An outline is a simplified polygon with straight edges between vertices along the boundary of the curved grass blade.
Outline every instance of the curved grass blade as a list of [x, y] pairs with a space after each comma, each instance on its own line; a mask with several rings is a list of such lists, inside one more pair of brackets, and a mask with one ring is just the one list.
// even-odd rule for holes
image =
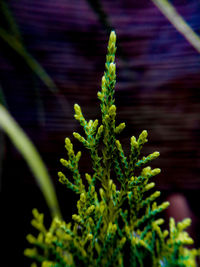
[[[5, 42], [22, 57], [26, 63], [33, 72], [47, 87], [51, 92], [57, 96], [57, 100], [62, 108], [64, 113], [66, 113], [67, 109], [66, 107], [70, 108], [69, 107], [69, 102], [64, 98], [63, 98], [62, 94], [54, 82], [44, 69], [39, 63], [27, 50], [23, 42], [23, 37], [20, 32], [18, 25], [16, 22], [11, 10], [10, 11], [9, 5], [6, 1], [2, 0], [0, 2], [0, 15], [4, 17], [7, 24], [6, 29], [2, 27], [0, 27], [0, 38]], [[39, 95], [40, 93], [38, 89], [39, 88], [34, 88], [36, 92], [36, 99], [38, 103], [38, 107], [41, 108], [42, 106], [43, 105]]]
[[13, 34], [18, 40], [21, 40], [22, 39], [21, 36], [17, 23], [16, 23], [11, 11], [10, 12], [10, 8], [9, 8], [7, 3], [5, 1], [1, 0], [0, 5], [0, 12], [2, 13], [1, 16], [3, 15], [5, 18], [7, 23], [8, 29], [9, 27], [9, 32]]
[[60, 105], [65, 113], [66, 113], [66, 107], [69, 106], [68, 102], [65, 98], [61, 97], [60, 91], [59, 90], [56, 85], [51, 78], [47, 73], [45, 70], [34, 58], [26, 49], [22, 42], [17, 38], [11, 34], [9, 33], [1, 27], [0, 28], [0, 38], [1, 38], [14, 50], [23, 58], [26, 63], [30, 68], [43, 82], [47, 87], [53, 94], [57, 95]]
[[28, 137], [20, 127], [18, 124], [5, 108], [0, 104], [0, 125], [5, 132], [9, 137], [15, 146], [22, 155], [26, 161], [32, 172], [43, 194], [49, 208], [52, 216], [56, 216], [61, 217], [61, 215], [56, 195], [55, 191], [47, 170], [40, 156], [35, 147]]
[[10, 34], [5, 30], [1, 27], [0, 28], [0, 38], [2, 39], [13, 49], [23, 58], [28, 65], [37, 75], [52, 92], [54, 93], [58, 91], [56, 86], [52, 79], [50, 77], [46, 72], [42, 66], [32, 57], [21, 42], [15, 37], [11, 34]]
[[166, 17], [173, 25], [187, 40], [200, 54], [200, 38], [187, 23], [178, 13], [171, 3], [170, 5], [169, 0], [152, 0], [153, 2]]

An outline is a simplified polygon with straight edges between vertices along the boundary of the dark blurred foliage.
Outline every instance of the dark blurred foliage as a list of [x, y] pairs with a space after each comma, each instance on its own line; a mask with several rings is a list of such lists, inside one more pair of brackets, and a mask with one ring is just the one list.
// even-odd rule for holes
[[[26, 61], [1, 38], [0, 43], [0, 82], [5, 101], [10, 112], [33, 141], [38, 149], [48, 168], [55, 185], [63, 214], [65, 218], [70, 218], [71, 212], [75, 209], [73, 205], [74, 195], [59, 184], [57, 178], [57, 171], [61, 169], [59, 159], [66, 156], [64, 148], [64, 140], [65, 136], [72, 138], [72, 132], [80, 130], [78, 123], [73, 119], [73, 106], [76, 102], [80, 104], [87, 119], [99, 118], [99, 103], [96, 96], [100, 86], [104, 68], [108, 32], [111, 28], [115, 28], [118, 38], [117, 69], [116, 103], [118, 108], [118, 121], [128, 124], [121, 138], [127, 153], [129, 149], [129, 140], [131, 135], [137, 136], [145, 128], [149, 134], [149, 142], [144, 149], [145, 154], [158, 150], [161, 154], [160, 158], [153, 163], [155, 167], [160, 167], [162, 172], [156, 180], [157, 188], [162, 189], [163, 199], [173, 192], [180, 192], [185, 195], [196, 218], [196, 226], [199, 231], [199, 220], [200, 216], [198, 203], [200, 186], [200, 115], [200, 56], [188, 42], [176, 30], [149, 0], [134, 1], [126, 0], [103, 0], [98, 2], [82, 0], [70, 0], [45, 1], [23, 0], [19, 1], [11, 0], [8, 4], [17, 24], [24, 46], [31, 56], [39, 62], [53, 80], [59, 90], [56, 94], [49, 89], [29, 66]], [[8, 233], [4, 243], [5, 249], [10, 255], [9, 260], [5, 266], [13, 266], [13, 261], [27, 267], [29, 261], [23, 258], [23, 250], [27, 245], [25, 237], [29, 230], [32, 208], [37, 207], [41, 212], [45, 212], [48, 221], [48, 211], [42, 195], [24, 161], [7, 138], [2, 136], [1, 154], [3, 158], [1, 174], [1, 198], [3, 198], [3, 206], [1, 219], [4, 223], [3, 232]], [[199, 34], [200, 26], [200, 2], [195, 0], [187, 0], [181, 1], [175, 0], [171, 2], [194, 30]], [[83, 154], [81, 165], [82, 172], [90, 171], [87, 157]], [[1, 27], [7, 27], [1, 16]], [[74, 141], [77, 150], [81, 147]]]

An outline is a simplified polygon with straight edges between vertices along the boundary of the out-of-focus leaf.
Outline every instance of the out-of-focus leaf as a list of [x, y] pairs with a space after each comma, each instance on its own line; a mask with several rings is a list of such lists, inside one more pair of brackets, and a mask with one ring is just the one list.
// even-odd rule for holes
[[22, 155], [26, 161], [36, 179], [39, 186], [43, 194], [52, 215], [52, 216], [56, 216], [61, 217], [61, 215], [55, 191], [47, 170], [40, 156], [32, 142], [5, 108], [0, 104], [0, 125], [5, 132], [9, 137], [15, 146]]
[[[5, 23], [4, 30], [10, 34], [19, 41], [24, 48], [25, 48], [25, 45], [23, 44], [23, 40], [17, 24], [13, 15], [6, 1], [2, 0], [1, 0], [0, 5], [0, 14], [3, 18], [5, 21]], [[37, 110], [39, 114], [38, 118], [39, 120], [40, 125], [44, 125], [44, 120], [45, 122], [44, 115], [44, 107], [43, 102], [41, 98], [40, 91], [37, 85], [37, 80], [36, 82], [35, 76], [38, 76], [38, 73], [35, 73], [31, 67], [31, 69], [32, 73], [37, 75], [32, 75], [31, 77], [33, 80], [33, 89], [35, 92], [35, 101], [37, 105]], [[7, 107], [5, 103], [5, 99], [3, 96], [3, 91], [0, 87], [0, 103]]]
[[57, 88], [55, 84], [48, 74], [46, 72], [42, 66], [33, 58], [25, 48], [24, 46], [17, 38], [10, 34], [2, 28], [0, 28], [0, 38], [1, 38], [24, 59], [27, 64], [46, 85], [53, 93], [57, 92]]
[[21, 35], [19, 30], [18, 27], [17, 23], [15, 21], [14, 17], [13, 17], [11, 12], [6, 2], [2, 0], [1, 0], [0, 5], [0, 10], [3, 16], [5, 17], [10, 34], [11, 32], [18, 40], [21, 39]]
[[189, 42], [199, 53], [200, 51], [200, 38], [187, 23], [183, 18], [184, 17], [180, 16], [172, 4], [167, 0], [152, 0], [153, 2], [167, 18], [173, 25]]
[[[5, 29], [2, 25], [0, 28], [0, 38], [2, 39], [14, 50], [23, 58], [26, 63], [30, 68], [34, 74], [42, 80], [47, 87], [52, 93], [56, 94], [57, 100], [65, 113], [66, 113], [67, 107], [69, 106], [68, 102], [64, 97], [63, 99], [62, 95], [54, 82], [44, 69], [39, 63], [27, 50], [23, 42], [23, 39], [21, 35], [20, 31], [13, 15], [11, 11], [7, 2], [3, 0], [1, 0], [0, 3], [0, 15], [1, 17], [2, 15], [5, 20], [6, 24], [6, 28]], [[39, 89], [34, 87], [36, 95], [36, 100], [39, 111], [43, 114], [44, 112], [43, 107], [43, 103], [41, 99]]]

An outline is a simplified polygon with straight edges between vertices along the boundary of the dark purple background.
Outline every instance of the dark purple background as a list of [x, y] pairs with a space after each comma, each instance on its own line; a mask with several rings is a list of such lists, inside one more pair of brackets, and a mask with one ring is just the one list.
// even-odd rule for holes
[[[156, 150], [160, 151], [161, 157], [151, 165], [162, 168], [162, 172], [155, 180], [158, 189], [163, 190], [163, 199], [173, 192], [182, 192], [187, 198], [194, 213], [199, 219], [200, 159], [200, 74], [200, 56], [195, 50], [176, 30], [150, 1], [108, 0], [102, 0], [101, 2], [110, 24], [116, 31], [118, 40], [116, 102], [118, 109], [118, 121], [127, 123], [127, 127], [121, 138], [124, 149], [128, 151], [130, 136], [137, 136], [145, 128], [149, 134], [149, 142], [144, 149], [144, 153], [150, 153]], [[86, 119], [100, 118], [99, 103], [96, 96], [97, 92], [100, 88], [101, 78], [103, 74], [108, 36], [108, 32], [99, 20], [98, 16], [86, 0], [78, 0], [36, 1], [26, 0], [16, 1], [9, 1], [10, 7], [17, 22], [27, 49], [39, 62], [43, 66], [59, 88], [59, 93], [53, 94], [47, 88], [30, 70], [26, 63], [0, 39], [0, 83], [3, 89], [9, 110], [36, 145], [49, 170], [57, 191], [63, 213], [66, 218], [70, 218], [71, 213], [75, 206], [74, 195], [58, 183], [57, 172], [61, 169], [59, 159], [65, 157], [64, 140], [66, 136], [72, 138], [72, 132], [81, 129], [73, 117], [73, 106], [75, 102], [80, 104]], [[5, 136], [4, 149], [4, 156], [1, 183], [1, 194], [4, 206], [2, 216], [7, 234], [5, 245], [7, 251], [14, 255], [6, 266], [11, 266], [12, 261], [27, 267], [27, 263], [22, 254], [26, 246], [25, 235], [30, 231], [29, 226], [32, 208], [37, 207], [41, 212], [45, 212], [48, 221], [48, 211], [42, 195], [24, 161], [7, 138]], [[172, 1], [193, 29], [198, 33], [200, 29], [200, 2], [193, 0], [183, 1]], [[81, 163], [82, 172], [88, 171], [89, 165], [84, 156]], [[75, 141], [77, 150], [79, 147]]]

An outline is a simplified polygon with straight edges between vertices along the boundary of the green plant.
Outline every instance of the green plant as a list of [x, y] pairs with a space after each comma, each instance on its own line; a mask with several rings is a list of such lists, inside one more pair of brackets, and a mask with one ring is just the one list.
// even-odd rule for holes
[[85, 138], [78, 133], [73, 133], [74, 137], [79, 140], [90, 153], [93, 169], [93, 173], [85, 175], [85, 180], [83, 180], [79, 171], [78, 164], [82, 152], [75, 153], [70, 139], [66, 137], [65, 144], [69, 160], [61, 159], [61, 164], [71, 171], [73, 178], [73, 183], [61, 172], [57, 173], [61, 182], [81, 197], [77, 202], [77, 214], [72, 214], [72, 221], [67, 223], [56, 216], [48, 229], [44, 226], [43, 215], [34, 208], [32, 224], [39, 232], [38, 237], [28, 234], [27, 239], [35, 247], [25, 250], [25, 255], [35, 260], [32, 266], [37, 266], [36, 261], [43, 267], [86, 266], [131, 266], [135, 267], [150, 266], [196, 266], [195, 259], [199, 252], [195, 249], [189, 249], [184, 246], [194, 243], [185, 230], [191, 223], [190, 219], [186, 219], [176, 225], [174, 219], [170, 219], [169, 231], [162, 229], [163, 219], [159, 217], [160, 213], [169, 206], [168, 202], [158, 204], [155, 200], [159, 197], [160, 192], [149, 193], [156, 184], [150, 180], [156, 175], [160, 173], [160, 168], [152, 169], [148, 166], [144, 167], [148, 163], [159, 156], [159, 152], [155, 152], [145, 157], [140, 158], [140, 153], [143, 146], [147, 141], [147, 131], [143, 131], [137, 140], [133, 135], [130, 143], [131, 147], [129, 157], [125, 156], [122, 146], [117, 137], [125, 127], [125, 122], [116, 126], [115, 120], [116, 116], [116, 107], [114, 103], [114, 89], [116, 81], [116, 67], [114, 62], [116, 49], [116, 35], [112, 30], [109, 40], [104, 75], [102, 79], [102, 91], [97, 93], [101, 103], [102, 121], [94, 120], [86, 121], [79, 105], [75, 104], [75, 119], [79, 121], [85, 133]]
[[51, 92], [55, 93], [59, 90], [58, 89], [55, 84], [51, 78], [47, 73], [45, 70], [37, 61], [27, 50], [23, 42], [23, 39], [20, 32], [17, 24], [11, 11], [7, 2], [8, 1], [1, 0], [0, 5], [0, 12], [1, 16], [5, 21], [5, 23], [6, 27], [4, 27], [0, 26], [0, 39], [1, 39], [13, 50], [21, 57], [34, 74], [40, 78], [40, 79], [47, 87]]
[[52, 217], [56, 216], [61, 217], [61, 215], [55, 191], [51, 180], [47, 170], [37, 150], [34, 145], [23, 130], [22, 130], [18, 124], [10, 114], [5, 107], [0, 104], [0, 126], [8, 136], [18, 150], [24, 158], [33, 174], [42, 192], [51, 213]]
[[177, 11], [175, 7], [167, 0], [152, 0], [152, 1], [163, 14], [172, 24], [185, 38], [193, 47], [199, 54], [200, 52], [200, 38], [190, 26], [184, 19]]

